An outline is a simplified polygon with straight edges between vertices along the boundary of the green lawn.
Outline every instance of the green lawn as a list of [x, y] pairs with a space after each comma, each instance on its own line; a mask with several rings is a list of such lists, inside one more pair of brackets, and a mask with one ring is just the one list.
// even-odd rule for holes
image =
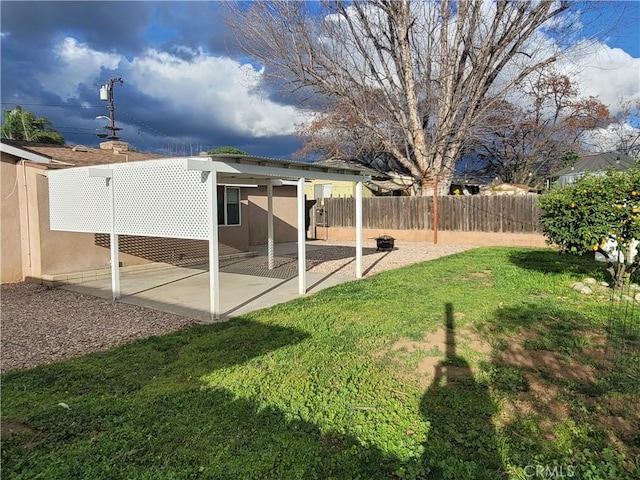
[[640, 477], [640, 406], [637, 398], [607, 381], [606, 337], [608, 300], [606, 294], [584, 296], [571, 289], [572, 283], [588, 275], [604, 281], [603, 267], [586, 259], [560, 256], [550, 250], [482, 248], [345, 284], [219, 325], [199, 326], [175, 334], [138, 341], [111, 351], [28, 371], [8, 373], [2, 377], [2, 420], [20, 428], [2, 440], [2, 478], [55, 479], [85, 478], [344, 479], [427, 478], [431, 479], [582, 478], [620, 479]]

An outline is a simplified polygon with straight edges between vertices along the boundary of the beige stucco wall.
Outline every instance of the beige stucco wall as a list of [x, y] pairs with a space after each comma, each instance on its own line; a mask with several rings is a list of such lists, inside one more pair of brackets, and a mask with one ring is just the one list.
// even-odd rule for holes
[[[293, 186], [282, 186], [273, 188], [274, 234], [274, 240], [277, 243], [297, 241], [297, 188]], [[262, 245], [268, 242], [268, 211], [266, 186], [248, 189], [250, 229], [248, 239], [250, 245]]]
[[[450, 244], [482, 246], [513, 246], [546, 247], [545, 237], [541, 234], [527, 234], [484, 232], [438, 231], [438, 243], [443, 245]], [[412, 242], [424, 242], [433, 243], [435, 233], [431, 230], [403, 230], [381, 229], [363, 229], [363, 236], [366, 246], [367, 242], [375, 244], [374, 238], [384, 235], [389, 235], [398, 240]], [[316, 238], [337, 241], [344, 240], [355, 241], [355, 229], [346, 227], [316, 227]]]
[[0, 282], [5, 283], [22, 281], [22, 255], [21, 240], [19, 188], [18, 184], [22, 167], [11, 158], [3, 153], [0, 159], [0, 193], [2, 200], [1, 204], [0, 243]]

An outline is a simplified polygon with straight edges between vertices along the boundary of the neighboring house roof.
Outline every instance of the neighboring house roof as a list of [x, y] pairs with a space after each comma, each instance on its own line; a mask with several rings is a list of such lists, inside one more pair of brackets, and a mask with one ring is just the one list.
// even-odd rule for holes
[[[34, 161], [45, 164], [47, 168], [58, 168], [79, 167], [150, 160], [166, 159], [171, 157], [156, 154], [133, 152], [128, 150], [128, 144], [124, 142], [103, 142], [100, 148], [94, 148], [81, 145], [76, 146], [44, 144], [15, 140], [2, 139], [1, 145], [2, 151], [18, 158]], [[346, 175], [368, 176], [366, 172], [368, 169], [351, 165], [350, 167], [341, 165], [301, 162], [272, 158], [227, 154], [203, 154], [200, 156], [222, 162], [231, 161], [231, 163], [240, 164], [259, 168], [263, 167], [310, 172], [308, 178], [313, 178], [313, 172], [335, 174], [339, 177]], [[282, 171], [282, 178], [288, 178]]]
[[335, 158], [330, 158], [328, 159], [320, 160], [313, 163], [315, 165], [325, 166], [329, 168], [336, 168], [353, 170], [374, 178], [381, 179], [388, 179], [389, 176], [380, 172], [353, 161]]
[[579, 161], [572, 166], [563, 169], [550, 175], [551, 178], [567, 175], [604, 172], [611, 168], [620, 171], [624, 171], [630, 168], [634, 165], [634, 160], [630, 157], [623, 154], [615, 153], [603, 153], [599, 154], [581, 157]]
[[129, 151], [123, 141], [116, 143], [115, 148], [121, 145], [122, 149], [114, 148], [114, 142], [104, 142], [105, 148], [96, 148], [79, 145], [56, 145], [15, 140], [2, 139], [0, 146], [1, 151], [20, 158], [44, 164], [49, 168], [62, 167], [98, 165], [128, 161], [137, 161], [164, 158], [162, 155]]
[[375, 170], [353, 161], [335, 158], [331, 158], [315, 162], [315, 164], [321, 165], [332, 166], [343, 168], [355, 169], [365, 175], [372, 177], [372, 180], [366, 184], [370, 190], [381, 193], [385, 192], [402, 191], [406, 190], [414, 185], [415, 181], [411, 176], [392, 172], [383, 173]]

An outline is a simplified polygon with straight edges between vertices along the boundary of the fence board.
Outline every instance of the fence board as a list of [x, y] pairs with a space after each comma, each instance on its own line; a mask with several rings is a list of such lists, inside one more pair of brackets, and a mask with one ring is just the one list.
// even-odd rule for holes
[[[475, 231], [511, 233], [540, 233], [539, 219], [542, 212], [537, 205], [537, 198], [534, 194], [522, 196], [439, 196], [439, 230]], [[363, 199], [363, 227], [375, 229], [423, 230], [432, 228], [433, 197], [372, 197]], [[353, 227], [355, 223], [355, 200], [351, 198], [327, 198], [325, 202], [325, 213], [329, 227]]]

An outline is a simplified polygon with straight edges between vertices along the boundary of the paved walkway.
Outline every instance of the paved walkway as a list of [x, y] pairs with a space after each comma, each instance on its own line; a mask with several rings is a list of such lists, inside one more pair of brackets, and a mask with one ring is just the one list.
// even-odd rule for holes
[[[250, 311], [264, 308], [300, 297], [298, 293], [298, 282], [294, 258], [288, 256], [295, 254], [297, 246], [293, 244], [277, 244], [276, 251], [278, 268], [270, 273], [266, 267], [265, 247], [254, 249], [258, 257], [246, 259], [221, 262], [220, 285], [221, 320], [241, 315]], [[121, 297], [119, 301], [188, 317], [201, 322], [210, 322], [209, 305], [209, 273], [207, 267], [187, 268], [179, 267], [162, 270], [122, 274], [120, 278]], [[307, 272], [307, 295], [328, 287], [355, 279], [334, 273], [323, 273]], [[111, 278], [108, 278], [62, 287], [69, 290], [109, 299], [111, 298]], [[307, 251], [323, 247], [308, 245]]]

